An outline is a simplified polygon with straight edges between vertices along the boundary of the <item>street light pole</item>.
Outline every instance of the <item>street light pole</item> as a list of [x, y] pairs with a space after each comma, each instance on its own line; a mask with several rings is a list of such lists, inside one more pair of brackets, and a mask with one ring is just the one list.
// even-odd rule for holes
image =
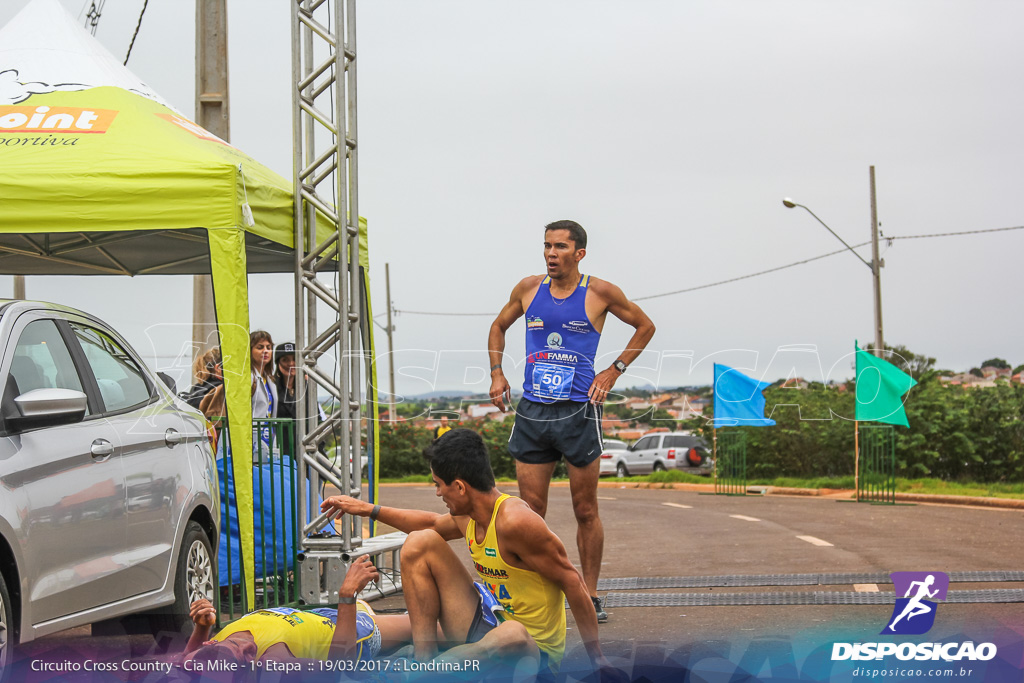
[[870, 166], [871, 233], [872, 237], [872, 261], [868, 262], [836, 233], [820, 218], [809, 208], [788, 198], [782, 200], [785, 207], [790, 208], [799, 207], [804, 209], [834, 236], [852, 253], [872, 271], [873, 280], [874, 322], [874, 337], [875, 355], [881, 359], [884, 351], [881, 300], [880, 270], [884, 263], [879, 257], [878, 248], [878, 229], [874, 166]]
[[881, 302], [881, 294], [880, 271], [883, 264], [879, 257], [877, 207], [875, 185], [875, 169], [873, 165], [869, 167], [870, 185], [872, 256], [872, 262], [874, 297], [875, 347], [875, 355], [881, 358], [884, 351], [883, 340], [883, 332]]
[[387, 325], [388, 347], [390, 394], [389, 403], [389, 421], [392, 423], [396, 422], [395, 389], [393, 338], [394, 327], [392, 323], [392, 303], [390, 292], [389, 263], [385, 263], [385, 272], [386, 294], [388, 308], [387, 313]]

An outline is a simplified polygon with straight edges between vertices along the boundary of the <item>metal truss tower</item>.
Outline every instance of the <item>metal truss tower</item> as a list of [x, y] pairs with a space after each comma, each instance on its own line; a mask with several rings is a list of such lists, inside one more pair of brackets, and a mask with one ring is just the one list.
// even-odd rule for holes
[[[299, 519], [303, 526], [299, 535], [299, 599], [308, 604], [337, 603], [337, 591], [351, 558], [364, 552], [377, 557], [379, 569], [390, 563], [397, 570], [400, 537], [363, 538], [362, 519], [345, 515], [335, 535], [320, 533], [330, 523], [320, 514], [315, 497], [324, 481], [355, 497], [360, 497], [363, 450], [361, 443], [362, 403], [372, 401], [371, 324], [365, 270], [361, 266], [358, 196], [358, 143], [356, 119], [356, 0], [293, 0], [292, 27], [294, 197], [295, 232], [296, 394], [305, 398], [297, 403], [298, 480]], [[341, 454], [334, 462], [318, 452], [318, 444], [333, 431]], [[329, 393], [336, 408], [320, 423], [317, 395]], [[396, 579], [384, 592], [399, 589]]]

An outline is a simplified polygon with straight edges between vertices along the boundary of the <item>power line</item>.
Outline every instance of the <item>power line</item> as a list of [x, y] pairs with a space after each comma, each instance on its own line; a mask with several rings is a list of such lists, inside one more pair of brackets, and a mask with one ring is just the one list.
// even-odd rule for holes
[[[802, 265], [847, 251], [845, 248], [817, 256], [768, 269], [724, 280], [668, 292], [634, 298], [633, 301], [643, 301], [696, 291], [756, 277]], [[1024, 226], [1009, 227], [955, 232], [900, 236], [881, 236], [891, 244], [896, 240], [946, 237], [1021, 230]], [[411, 315], [455, 317], [468, 317], [495, 316], [493, 312], [481, 313], [439, 312], [411, 311], [395, 309], [396, 313]], [[871, 242], [864, 242], [852, 246], [853, 250], [867, 245]]]
[[[755, 277], [766, 274], [786, 269], [842, 253], [848, 251], [845, 248], [781, 266], [725, 280], [674, 291], [658, 294], [635, 298], [634, 301], [648, 300], [668, 296], [695, 291]], [[871, 242], [865, 242], [853, 246], [852, 248], [859, 248]]]
[[395, 313], [411, 315], [436, 316], [456, 316], [461, 317], [484, 316], [488, 316], [492, 317], [496, 315], [494, 312], [482, 313], [441, 312], [435, 312], [413, 311], [395, 309]]
[[[679, 294], [712, 287], [758, 276], [808, 263], [844, 252], [846, 248], [770, 269], [721, 281], [664, 293], [634, 298], [635, 302]], [[396, 312], [414, 315], [439, 316], [494, 316], [494, 312], [484, 313], [429, 312], [396, 310]], [[854, 249], [865, 246], [870, 242], [854, 245]]]
[[92, 35], [95, 36], [100, 18], [102, 14], [104, 4], [106, 0], [99, 0], [98, 4], [95, 0], [90, 3], [89, 11], [86, 14], [86, 18], [85, 27], [90, 30]]
[[916, 239], [968, 235], [1008, 231], [1024, 229], [1024, 226], [1009, 227], [968, 231], [930, 234], [905, 236], [897, 236], [893, 237], [885, 236], [881, 238], [891, 241], [901, 239]]
[[143, 18], [148, 5], [148, 0], [144, 0], [142, 9], [136, 26], [123, 64], [126, 66], [130, 57], [131, 52], [140, 29]]

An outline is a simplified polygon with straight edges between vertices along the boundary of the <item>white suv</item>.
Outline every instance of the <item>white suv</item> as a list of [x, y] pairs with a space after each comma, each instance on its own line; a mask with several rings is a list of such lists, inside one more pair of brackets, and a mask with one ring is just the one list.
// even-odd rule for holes
[[645, 435], [625, 451], [614, 454], [615, 470], [619, 477], [676, 469], [680, 471], [709, 476], [712, 472], [712, 460], [708, 447], [702, 439], [687, 432], [663, 432]]

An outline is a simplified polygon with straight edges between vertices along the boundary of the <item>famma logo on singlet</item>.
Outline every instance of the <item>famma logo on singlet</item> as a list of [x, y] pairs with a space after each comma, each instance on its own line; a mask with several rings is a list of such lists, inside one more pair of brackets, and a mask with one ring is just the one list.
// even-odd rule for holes
[[574, 364], [578, 362], [578, 357], [576, 354], [560, 352], [544, 351], [533, 353], [528, 355], [527, 360], [528, 363], [533, 363], [537, 361], [554, 361], [570, 363]]

